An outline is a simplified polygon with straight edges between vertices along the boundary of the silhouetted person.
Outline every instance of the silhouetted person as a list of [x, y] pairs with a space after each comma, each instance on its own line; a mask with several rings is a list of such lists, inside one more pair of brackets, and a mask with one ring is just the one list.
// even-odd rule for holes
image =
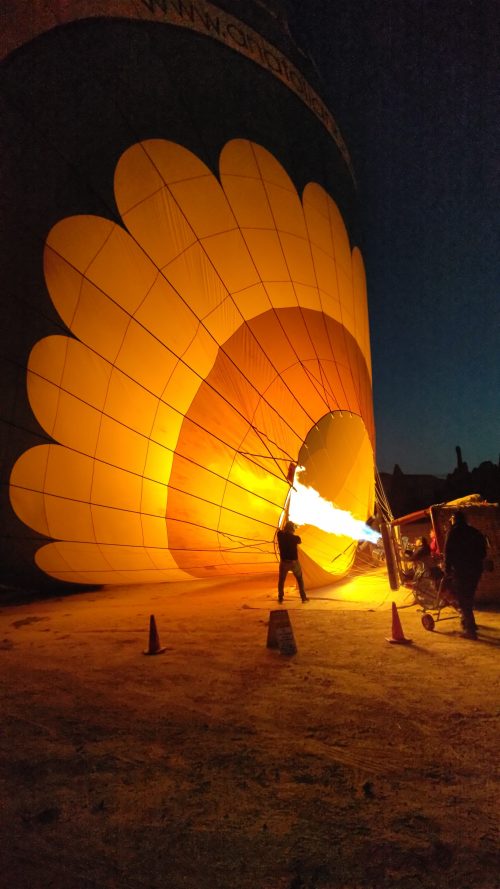
[[284, 586], [285, 580], [289, 571], [293, 573], [297, 581], [302, 602], [306, 602], [307, 598], [304, 587], [301, 566], [298, 557], [297, 547], [301, 542], [301, 538], [294, 533], [296, 528], [294, 522], [288, 521], [285, 525], [283, 530], [278, 530], [277, 535], [277, 539], [280, 556], [278, 586], [278, 601], [281, 603], [284, 597]]
[[414, 551], [408, 550], [405, 551], [405, 560], [418, 564], [423, 565], [423, 572], [429, 576], [433, 581], [437, 589], [443, 577], [443, 573], [436, 563], [435, 557], [431, 545], [425, 536], [422, 535], [420, 545]]
[[414, 550], [405, 550], [405, 556], [408, 561], [417, 562], [422, 562], [426, 568], [430, 565], [432, 556], [430, 545], [426, 537], [422, 535], [420, 545]]
[[454, 595], [461, 613], [463, 636], [470, 639], [477, 639], [477, 629], [473, 611], [474, 597], [483, 569], [483, 563], [487, 549], [486, 540], [483, 534], [477, 529], [468, 525], [467, 520], [463, 511], [458, 511], [453, 514], [451, 521], [451, 527], [447, 535], [444, 548], [445, 566], [445, 574], [451, 576]]

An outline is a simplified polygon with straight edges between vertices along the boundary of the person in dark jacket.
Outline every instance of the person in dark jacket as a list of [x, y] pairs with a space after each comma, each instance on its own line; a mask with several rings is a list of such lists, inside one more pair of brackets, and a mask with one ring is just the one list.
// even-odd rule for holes
[[288, 572], [292, 571], [297, 581], [302, 602], [307, 602], [307, 597], [304, 586], [301, 566], [298, 557], [297, 547], [301, 542], [301, 538], [295, 534], [296, 527], [293, 522], [287, 521], [283, 530], [278, 530], [277, 535], [277, 539], [280, 556], [278, 586], [278, 601], [281, 603], [284, 597], [284, 585]]
[[[431, 545], [425, 536], [422, 536], [420, 544], [414, 551], [408, 550], [405, 551], [405, 560], [412, 562], [417, 566], [421, 565], [421, 572], [432, 579], [437, 591], [443, 577], [443, 572], [436, 562], [436, 558], [432, 550]], [[420, 572], [416, 570], [413, 576], [417, 577]]]
[[426, 568], [430, 563], [432, 555], [429, 543], [426, 537], [422, 535], [420, 543], [415, 550], [410, 550], [412, 549], [405, 550], [405, 559], [412, 562], [422, 562]]
[[454, 595], [461, 613], [463, 636], [470, 639], [477, 639], [477, 628], [473, 611], [474, 597], [483, 569], [483, 564], [487, 548], [485, 537], [479, 530], [469, 525], [463, 511], [458, 511], [453, 514], [451, 521], [451, 527], [447, 535], [444, 548], [445, 566], [445, 577], [451, 576]]

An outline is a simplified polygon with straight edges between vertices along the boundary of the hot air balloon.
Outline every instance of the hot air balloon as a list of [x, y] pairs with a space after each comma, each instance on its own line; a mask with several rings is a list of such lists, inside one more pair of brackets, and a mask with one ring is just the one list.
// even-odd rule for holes
[[[285, 511], [296, 509], [299, 484], [363, 524], [374, 510], [374, 434], [366, 281], [356, 222], [357, 193], [347, 149], [279, 15], [280, 4], [246, 4], [245, 21], [235, 17], [232, 3], [89, 2], [80, 4], [34, 3], [29, 17], [16, 2], [7, 18], [7, 53], [2, 64], [3, 156], [7, 158], [0, 197], [6, 234], [3, 245], [2, 568], [4, 582], [29, 585], [147, 583], [220, 575], [268, 573], [276, 566], [275, 531]], [[309, 515], [301, 528], [306, 579], [319, 585], [345, 575], [355, 558], [351, 532], [332, 531]]]

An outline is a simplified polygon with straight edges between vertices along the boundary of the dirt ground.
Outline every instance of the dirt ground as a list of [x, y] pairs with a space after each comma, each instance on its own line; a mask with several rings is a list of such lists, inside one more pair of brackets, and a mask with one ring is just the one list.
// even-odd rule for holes
[[[0, 660], [2, 664], [0, 768], [2, 803], [1, 884], [16, 889], [335, 889], [496, 889], [500, 886], [498, 717], [500, 709], [500, 611], [478, 611], [479, 641], [460, 639], [456, 615], [427, 633], [407, 591], [391, 592], [383, 567], [342, 584], [313, 592], [303, 606], [291, 584], [284, 599], [299, 651], [291, 657], [266, 647], [270, 611], [277, 609], [274, 577], [226, 582], [116, 588], [18, 604], [11, 599], [0, 607]], [[391, 601], [395, 600], [404, 634], [414, 644], [392, 645]], [[146, 658], [151, 613], [166, 652]]]

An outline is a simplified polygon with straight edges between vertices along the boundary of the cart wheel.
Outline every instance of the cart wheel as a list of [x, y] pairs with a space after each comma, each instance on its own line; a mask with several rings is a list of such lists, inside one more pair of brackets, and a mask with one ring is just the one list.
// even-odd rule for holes
[[421, 621], [423, 626], [426, 630], [430, 631], [434, 630], [435, 625], [435, 621], [431, 614], [425, 613], [422, 617]]

